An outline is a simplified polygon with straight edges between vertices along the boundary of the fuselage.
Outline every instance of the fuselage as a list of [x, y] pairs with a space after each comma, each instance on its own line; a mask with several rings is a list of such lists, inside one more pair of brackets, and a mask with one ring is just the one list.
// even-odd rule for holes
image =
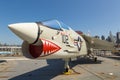
[[[45, 59], [62, 58], [70, 58], [85, 55], [87, 54], [87, 50], [86, 43], [82, 36], [81, 36], [78, 34], [72, 29], [68, 26], [61, 22], [56, 20], [51, 20], [49, 21], [40, 22], [34, 23], [21, 23], [13, 24], [9, 25], [9, 28], [19, 37], [24, 41], [26, 42], [22, 48], [26, 48], [23, 50], [23, 54], [27, 55], [26, 57], [37, 59]], [[26, 47], [23, 47], [27, 45], [27, 49]], [[26, 50], [28, 51], [25, 51]]]

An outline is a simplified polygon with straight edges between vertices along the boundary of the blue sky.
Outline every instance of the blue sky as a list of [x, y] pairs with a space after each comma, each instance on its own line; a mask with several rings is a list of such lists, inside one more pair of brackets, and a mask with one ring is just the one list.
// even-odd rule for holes
[[23, 22], [33, 22], [52, 19], [57, 19], [68, 25], [75, 30], [80, 30], [84, 32], [85, 33], [90, 32], [92, 36], [97, 35], [101, 36], [102, 35], [108, 36], [106, 35], [108, 35], [110, 30], [111, 30], [114, 35], [115, 35], [117, 31], [120, 31], [120, 0], [1, 0], [0, 3], [0, 41], [1, 43], [16, 44], [21, 44], [22, 42], [22, 40], [20, 39], [9, 30], [7, 25], [12, 23]]

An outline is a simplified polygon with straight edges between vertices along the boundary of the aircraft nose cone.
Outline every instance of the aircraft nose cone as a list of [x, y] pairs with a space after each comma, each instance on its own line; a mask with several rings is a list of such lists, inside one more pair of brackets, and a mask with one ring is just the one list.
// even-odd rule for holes
[[37, 33], [38, 35], [38, 27], [36, 23], [15, 23], [17, 24], [12, 24], [8, 25], [8, 26], [13, 33], [14, 33], [23, 40], [28, 42], [29, 43], [34, 43], [34, 42], [38, 36]]

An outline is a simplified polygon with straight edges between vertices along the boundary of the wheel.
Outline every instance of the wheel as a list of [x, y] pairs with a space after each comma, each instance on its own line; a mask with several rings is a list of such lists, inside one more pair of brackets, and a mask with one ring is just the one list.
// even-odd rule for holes
[[66, 67], [65, 72], [68, 72], [69, 69], [67, 68]]
[[97, 62], [97, 57], [96, 58], [95, 56], [94, 61]]

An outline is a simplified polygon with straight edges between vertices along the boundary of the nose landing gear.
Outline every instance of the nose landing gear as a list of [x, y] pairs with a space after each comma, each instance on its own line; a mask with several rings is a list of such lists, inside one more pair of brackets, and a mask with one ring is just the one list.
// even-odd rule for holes
[[65, 59], [65, 71], [62, 73], [65, 75], [71, 75], [76, 74], [80, 74], [80, 73], [75, 71], [74, 69], [70, 69], [69, 63], [69, 59]]

